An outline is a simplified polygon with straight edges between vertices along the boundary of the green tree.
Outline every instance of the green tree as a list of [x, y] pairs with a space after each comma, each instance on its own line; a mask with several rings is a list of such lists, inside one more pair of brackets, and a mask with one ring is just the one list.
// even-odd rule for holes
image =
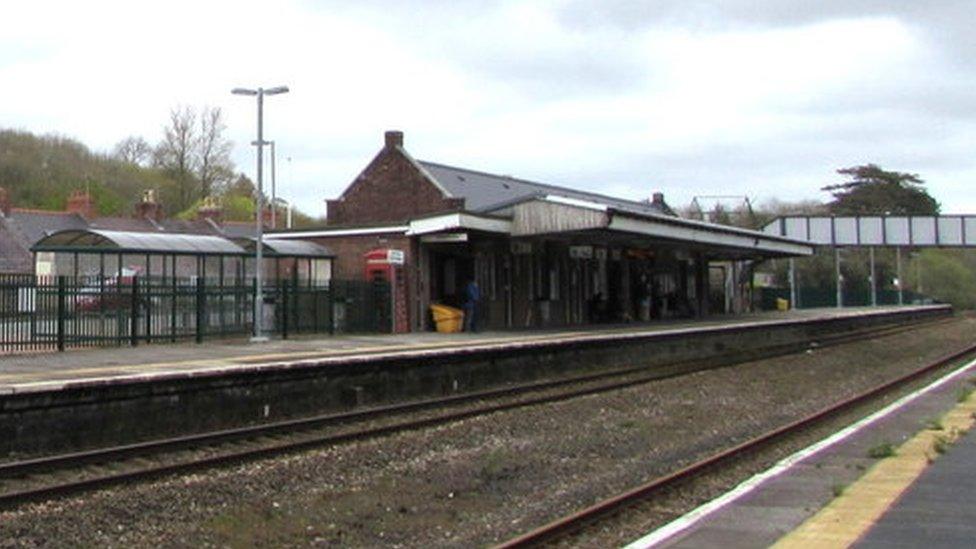
[[924, 188], [924, 181], [916, 174], [886, 171], [873, 163], [836, 170], [847, 178], [846, 182], [826, 186], [821, 189], [832, 193], [834, 199], [828, 206], [830, 213], [837, 215], [865, 215], [869, 214], [916, 215], [934, 215], [939, 213], [940, 205]]
[[944, 249], [925, 249], [913, 258], [907, 273], [907, 281], [912, 289], [941, 301], [950, 303], [958, 309], [976, 309], [976, 271], [973, 267], [974, 256], [971, 251]]

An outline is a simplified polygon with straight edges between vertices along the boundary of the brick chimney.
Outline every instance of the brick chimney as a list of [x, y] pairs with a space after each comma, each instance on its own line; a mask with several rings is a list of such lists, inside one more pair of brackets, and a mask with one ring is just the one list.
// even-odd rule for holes
[[662, 213], [673, 216], [677, 216], [678, 215], [665, 201], [663, 192], [654, 192], [648, 202], [653, 205], [657, 207]]
[[202, 203], [197, 210], [196, 217], [197, 221], [208, 219], [219, 225], [223, 222], [223, 211], [217, 199], [213, 196], [204, 198]]
[[91, 219], [95, 217], [94, 203], [90, 195], [87, 191], [76, 190], [72, 192], [68, 199], [66, 209], [67, 212], [79, 214], [86, 219]]
[[0, 186], [0, 215], [5, 216], [9, 216], [11, 212], [12, 202], [9, 194], [7, 190]]
[[403, 147], [404, 139], [403, 141], [404, 135], [402, 131], [395, 130], [385, 131], [385, 146], [388, 148]]
[[157, 199], [156, 190], [144, 190], [140, 201], [136, 203], [134, 215], [137, 219], [150, 219], [158, 222], [163, 220], [164, 216], [164, 211], [162, 206]]

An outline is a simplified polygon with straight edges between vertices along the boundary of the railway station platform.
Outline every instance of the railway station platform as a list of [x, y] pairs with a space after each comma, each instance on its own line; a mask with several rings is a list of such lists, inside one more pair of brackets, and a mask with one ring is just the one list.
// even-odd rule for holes
[[[976, 434], [971, 432], [976, 416], [976, 396], [963, 400], [960, 394], [972, 392], [976, 363], [973, 359], [933, 383], [906, 396], [848, 428], [789, 457], [723, 495], [629, 545], [628, 549], [651, 547], [688, 548], [717, 547], [730, 548], [773, 547], [778, 549], [851, 547], [862, 548], [951, 548], [976, 546], [976, 506], [972, 505], [976, 486]], [[872, 450], [890, 444], [891, 451], [871, 456]]]
[[245, 340], [205, 344], [157, 345], [0, 357], [0, 455], [36, 454], [134, 442], [347, 411], [357, 407], [376, 406], [498, 389], [507, 386], [636, 369], [656, 377], [677, 375], [770, 355], [800, 351], [812, 345], [952, 314], [949, 306], [920, 306], [803, 310], [665, 323], [602, 326], [585, 329], [457, 334], [352, 335], [278, 340], [253, 345]]
[[116, 347], [0, 356], [0, 395], [35, 390], [48, 390], [95, 382], [101, 384], [131, 380], [145, 381], [157, 377], [166, 379], [250, 370], [272, 364], [279, 365], [323, 359], [366, 357], [391, 353], [408, 354], [434, 350], [445, 351], [470, 349], [474, 346], [500, 346], [531, 343], [539, 344], [576, 339], [594, 339], [653, 334], [689, 337], [700, 331], [721, 328], [774, 325], [792, 322], [814, 322], [931, 310], [933, 306], [905, 306], [901, 307], [869, 307], [808, 309], [717, 317], [711, 319], [595, 326], [560, 330], [505, 331], [447, 334], [433, 332], [389, 335], [339, 335], [272, 340], [262, 343], [251, 343], [245, 339], [213, 341], [202, 344], [159, 344], [120, 348]]

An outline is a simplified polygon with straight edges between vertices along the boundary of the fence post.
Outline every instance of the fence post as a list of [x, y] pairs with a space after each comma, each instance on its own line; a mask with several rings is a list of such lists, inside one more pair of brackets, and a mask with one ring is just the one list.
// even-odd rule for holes
[[203, 342], [203, 328], [205, 313], [205, 280], [201, 277], [196, 278], [196, 300], [195, 298], [196, 312], [195, 340], [198, 344]]
[[130, 306], [130, 345], [134, 347], [138, 345], [138, 302], [139, 298], [138, 283], [138, 277], [134, 275], [132, 278], [131, 301]]
[[[177, 339], [176, 335], [177, 333], [177, 309], [179, 302], [178, 283], [174, 272], [172, 279], [170, 305], [171, 303], [170, 312], [170, 333], [171, 337], [170, 340], [175, 343]], [[173, 262], [175, 263], [176, 260], [174, 255]]]
[[327, 324], [327, 331], [330, 335], [334, 335], [335, 331], [335, 304], [334, 300], [336, 283], [331, 279], [328, 284], [326, 298]]
[[288, 286], [288, 278], [279, 282], [279, 298], [281, 301], [280, 307], [281, 329], [283, 339], [288, 339], [289, 327]]
[[146, 276], [145, 283], [146, 288], [143, 289], [143, 308], [145, 312], [145, 340], [148, 344], [152, 342], [152, 317], [153, 313], [152, 308], [152, 301], [153, 291], [151, 279], [151, 276]]
[[65, 300], [65, 278], [62, 274], [57, 277], [57, 347], [58, 351], [65, 351], [65, 317], [66, 313]]

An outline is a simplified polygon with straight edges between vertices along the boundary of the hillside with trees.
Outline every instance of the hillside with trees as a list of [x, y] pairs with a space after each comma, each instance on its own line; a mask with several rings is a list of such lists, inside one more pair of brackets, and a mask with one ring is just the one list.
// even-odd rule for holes
[[[224, 135], [225, 127], [220, 109], [206, 107], [199, 111], [183, 106], [172, 110], [159, 143], [153, 145], [139, 135], [122, 138], [110, 153], [94, 152], [84, 144], [68, 137], [53, 135], [38, 136], [26, 131], [0, 129], [0, 186], [6, 189], [16, 207], [63, 211], [71, 191], [84, 190], [89, 191], [99, 216], [128, 216], [144, 190], [154, 189], [168, 216], [191, 217], [206, 196], [216, 197], [224, 208], [224, 219], [243, 221], [254, 220], [255, 185], [238, 171], [230, 159], [232, 144]], [[314, 225], [315, 219], [296, 211], [294, 217], [296, 226]]]

